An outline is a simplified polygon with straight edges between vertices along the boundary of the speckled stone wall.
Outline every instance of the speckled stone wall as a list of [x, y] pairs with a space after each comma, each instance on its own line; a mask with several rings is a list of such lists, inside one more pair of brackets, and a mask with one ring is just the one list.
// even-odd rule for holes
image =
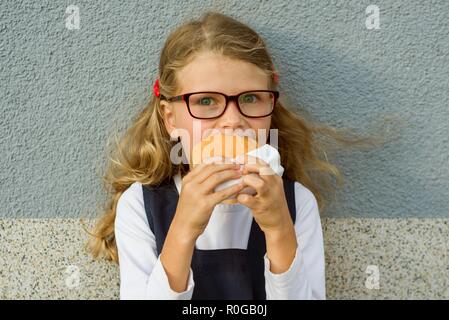
[[[115, 131], [123, 131], [149, 99], [151, 85], [156, 76], [159, 52], [169, 32], [185, 20], [195, 18], [208, 9], [220, 11], [248, 23], [265, 38], [280, 75], [281, 98], [290, 108], [307, 110], [312, 118], [340, 128], [351, 127], [362, 133], [384, 133], [381, 128], [384, 119], [394, 119], [391, 140], [381, 148], [366, 151], [342, 150], [330, 159], [339, 165], [349, 182], [339, 194], [339, 203], [332, 206], [325, 217], [328, 298], [449, 298], [447, 244], [449, 204], [449, 2], [445, 0], [413, 1], [362, 0], [336, 1], [161, 1], [60, 1], [5, 0], [0, 2], [0, 182], [0, 298], [116, 298], [118, 287], [117, 268], [107, 264], [91, 262], [82, 249], [84, 236], [78, 224], [78, 218], [93, 218], [104, 200], [101, 184], [107, 138]], [[379, 29], [368, 29], [366, 23], [368, 5], [377, 5], [379, 9]], [[79, 29], [66, 27], [67, 9], [71, 4], [79, 8]], [[379, 270], [380, 289], [367, 289], [365, 281], [372, 270]], [[71, 275], [77, 272], [82, 276], [80, 286], [73, 286]]]
[[[449, 299], [449, 219], [368, 219], [350, 218], [338, 219], [326, 218], [322, 220], [325, 242], [327, 299]], [[0, 299], [119, 299], [119, 279], [118, 266], [104, 261], [94, 262], [86, 254], [83, 247], [87, 238], [80, 219], [2, 219], [0, 223], [1, 238], [0, 257]], [[84, 221], [87, 228], [93, 221]]]

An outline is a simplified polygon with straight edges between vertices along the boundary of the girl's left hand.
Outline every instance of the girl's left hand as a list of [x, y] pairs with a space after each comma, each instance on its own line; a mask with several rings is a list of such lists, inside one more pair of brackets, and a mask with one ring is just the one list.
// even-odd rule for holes
[[[237, 196], [237, 201], [251, 209], [255, 219], [263, 232], [278, 231], [290, 226], [292, 224], [287, 202], [285, 196], [282, 177], [276, 174], [267, 163], [260, 159], [255, 157], [247, 156], [248, 159], [243, 166], [243, 181], [246, 185], [255, 189], [257, 193], [253, 196], [248, 194], [239, 193]], [[255, 172], [258, 175], [248, 175]]]

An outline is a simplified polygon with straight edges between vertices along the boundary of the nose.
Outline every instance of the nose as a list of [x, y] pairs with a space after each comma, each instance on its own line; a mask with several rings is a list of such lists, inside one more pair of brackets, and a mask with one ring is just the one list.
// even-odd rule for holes
[[224, 114], [219, 118], [220, 124], [221, 127], [235, 129], [244, 127], [244, 117], [240, 112], [236, 101], [229, 101], [226, 109]]

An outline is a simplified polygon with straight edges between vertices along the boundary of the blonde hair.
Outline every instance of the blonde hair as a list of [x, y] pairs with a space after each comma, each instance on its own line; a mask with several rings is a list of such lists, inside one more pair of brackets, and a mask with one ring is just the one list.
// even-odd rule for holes
[[[176, 142], [171, 140], [165, 127], [158, 98], [152, 96], [148, 104], [140, 113], [133, 124], [116, 144], [109, 157], [109, 163], [103, 178], [103, 182], [110, 195], [103, 213], [92, 230], [88, 246], [94, 258], [103, 257], [118, 263], [118, 257], [114, 233], [114, 226], [117, 204], [124, 191], [136, 181], [146, 185], [157, 184], [179, 172], [183, 175], [188, 172], [188, 165], [182, 164], [175, 165], [170, 160], [170, 151]], [[215, 52], [227, 57], [251, 63], [264, 70], [271, 80], [271, 87], [276, 88], [272, 66], [273, 62], [263, 39], [248, 26], [225, 15], [213, 12], [206, 12], [200, 20], [190, 21], [180, 26], [170, 34], [161, 52], [159, 68], [160, 93], [166, 96], [175, 95], [178, 85], [176, 76], [178, 71], [189, 63], [197, 53], [207, 51]], [[314, 124], [303, 117], [285, 107], [279, 100], [272, 115], [271, 128], [278, 128], [278, 147], [285, 176], [292, 180], [298, 181], [309, 189], [316, 198], [320, 211], [324, 211], [327, 195], [334, 194], [337, 186], [334, 182], [341, 185], [343, 179], [337, 167], [328, 162], [326, 152], [331, 144], [325, 142], [330, 140], [345, 145], [359, 144], [364, 142], [355, 136], [345, 135], [333, 128], [323, 125]]]

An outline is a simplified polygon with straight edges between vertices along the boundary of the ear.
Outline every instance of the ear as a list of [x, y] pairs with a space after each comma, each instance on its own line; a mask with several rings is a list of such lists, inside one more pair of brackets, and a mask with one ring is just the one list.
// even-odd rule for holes
[[172, 104], [171, 106], [167, 101], [162, 100], [161, 102], [160, 100], [160, 106], [162, 113], [165, 127], [166, 127], [167, 132], [171, 135], [172, 131], [176, 129], [175, 120], [176, 119], [175, 114], [173, 108]]

